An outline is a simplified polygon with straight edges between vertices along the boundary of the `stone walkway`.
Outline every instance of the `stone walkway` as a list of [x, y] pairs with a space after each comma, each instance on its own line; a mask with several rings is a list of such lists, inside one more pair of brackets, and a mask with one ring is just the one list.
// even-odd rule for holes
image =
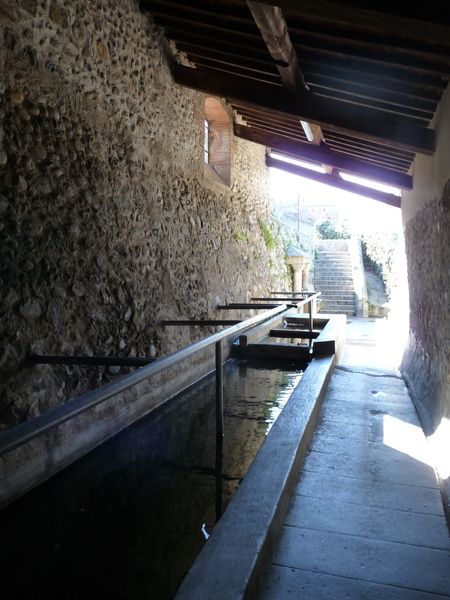
[[388, 370], [390, 357], [381, 345], [384, 336], [377, 335], [383, 322], [353, 319], [348, 324], [347, 343], [342, 362], [334, 372], [298, 483], [285, 521], [279, 543], [266, 576], [261, 600], [280, 600], [296, 598], [307, 600], [353, 599], [376, 600], [427, 600], [450, 597], [450, 541], [440, 495], [427, 453], [426, 444], [404, 382], [396, 370]]

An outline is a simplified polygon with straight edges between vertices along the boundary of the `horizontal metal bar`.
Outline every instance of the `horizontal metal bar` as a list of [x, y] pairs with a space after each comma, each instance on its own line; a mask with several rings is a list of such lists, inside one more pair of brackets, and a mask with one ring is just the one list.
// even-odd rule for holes
[[276, 329], [270, 330], [269, 335], [270, 337], [281, 338], [288, 338], [311, 339], [315, 339], [320, 335], [320, 331], [314, 330], [313, 331], [296, 329], [285, 328], [281, 329]]
[[161, 326], [213, 326], [217, 325], [218, 326], [222, 325], [227, 326], [234, 325], [239, 323], [243, 320], [230, 320], [222, 319], [224, 320], [217, 319], [219, 320], [169, 320], [161, 322]]
[[[222, 310], [249, 309], [265, 309], [263, 310], [271, 309], [281, 305], [274, 302], [270, 303], [232, 303], [225, 305], [219, 305], [215, 308]], [[287, 305], [290, 307], [297, 306], [292, 301]]]
[[278, 298], [262, 297], [254, 297], [250, 299], [252, 300], [250, 301], [260, 302], [262, 301], [267, 302], [272, 300], [273, 301], [280, 302], [284, 301], [297, 304], [298, 303], [305, 303], [310, 301], [310, 299], [309, 298], [293, 297], [282, 297]]
[[28, 358], [28, 362], [35, 364], [66, 365], [106, 366], [121, 366], [140, 367], [156, 361], [158, 359], [152, 358], [137, 357], [97, 356], [67, 356], [45, 355], [32, 355]]
[[[304, 298], [278, 298], [272, 299], [278, 301], [285, 301], [298, 307], [308, 304], [314, 301], [320, 293], [319, 292]], [[258, 301], [269, 301], [273, 298], [262, 297], [260, 298], [256, 298], [256, 297], [251, 300]]]
[[283, 304], [261, 314], [241, 322], [231, 327], [207, 337], [189, 346], [160, 359], [101, 387], [68, 401], [64, 404], [56, 407], [33, 419], [4, 431], [0, 432], [0, 456], [5, 454], [43, 434], [54, 427], [63, 423], [123, 391], [174, 365], [200, 351], [231, 335], [237, 334], [288, 310], [288, 306]]
[[303, 292], [283, 291], [270, 291], [271, 295], [289, 295], [302, 296], [302, 297], [306, 296], [310, 294], [309, 292]]

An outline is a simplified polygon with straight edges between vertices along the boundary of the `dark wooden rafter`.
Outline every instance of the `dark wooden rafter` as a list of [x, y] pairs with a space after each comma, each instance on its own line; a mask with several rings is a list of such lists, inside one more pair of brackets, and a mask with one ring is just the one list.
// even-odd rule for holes
[[268, 123], [257, 123], [247, 120], [247, 124], [251, 127], [259, 129], [268, 133], [281, 136], [297, 141], [299, 141], [305, 144], [309, 142], [304, 134], [298, 133], [292, 130], [288, 130], [282, 127], [278, 127], [272, 124]]
[[346, 172], [388, 185], [408, 190], [412, 189], [412, 177], [392, 170], [367, 164], [366, 162], [343, 155], [323, 147], [300, 142], [292, 141], [286, 138], [264, 132], [258, 129], [235, 124], [234, 133], [237, 137], [260, 144], [303, 161], [308, 161], [318, 164], [324, 164]]
[[[430, 97], [438, 101], [445, 86], [442, 78], [417, 71], [413, 73], [397, 69], [393, 66], [377, 65], [376, 69], [372, 66], [369, 71], [362, 65], [348, 59], [343, 60], [335, 56], [306, 53], [302, 53], [302, 68], [307, 81], [316, 74], [331, 77], [335, 80], [366, 83], [385, 89], [397, 90], [399, 86], [410, 94], [420, 97]], [[275, 72], [275, 68], [266, 48], [262, 48], [234, 35], [217, 34], [213, 36], [199, 29], [176, 27], [171, 26], [167, 28], [168, 37], [174, 40], [179, 46], [188, 45], [187, 52], [194, 47], [209, 54], [218, 53], [230, 57], [239, 64], [243, 61], [253, 61]]]
[[[430, 46], [445, 47], [450, 47], [450, 27], [437, 22], [433, 23], [397, 15], [384, 13], [348, 5], [344, 7], [340, 3], [327, 0], [276, 0], [272, 2], [267, 2], [275, 4], [281, 8], [287, 19], [294, 17], [306, 22], [317, 23], [343, 28], [347, 31], [367, 32], [369, 34], [375, 34], [407, 41], [422, 42]], [[423, 10], [427, 10], [424, 5]]]
[[435, 143], [433, 130], [416, 124], [404, 118], [393, 118], [377, 111], [322, 98], [311, 98], [306, 94], [300, 102], [297, 98], [265, 84], [253, 81], [251, 87], [246, 80], [224, 74], [218, 78], [214, 72], [206, 69], [194, 69], [175, 63], [171, 69], [175, 82], [199, 91], [226, 98], [232, 103], [236, 102], [251, 107], [259, 107], [277, 114], [296, 116], [303, 120], [334, 130], [355, 135], [360, 138], [411, 151], [433, 154]]
[[434, 112], [417, 110], [413, 107], [402, 107], [397, 105], [371, 98], [362, 98], [341, 90], [323, 90], [311, 84], [311, 89], [314, 93], [315, 97], [320, 97], [343, 102], [384, 112], [405, 117], [416, 120], [424, 125], [429, 124]]
[[292, 43], [300, 48], [306, 48], [312, 51], [331, 53], [337, 56], [350, 57], [369, 62], [387, 63], [398, 68], [413, 71], [419, 71], [433, 75], [445, 76], [450, 65], [450, 59], [440, 56], [430, 55], [425, 58], [408, 51], [401, 52], [401, 48], [381, 47], [375, 44], [362, 41], [351, 41], [343, 39], [332, 39], [328, 36], [313, 35], [301, 31], [292, 36]]
[[347, 60], [343, 61], [336, 57], [332, 58], [318, 55], [308, 58], [302, 55], [302, 65], [306, 78], [320, 75], [339, 82], [352, 82], [394, 91], [401, 91], [410, 96], [421, 98], [429, 98], [438, 101], [446, 84], [441, 77], [417, 73], [413, 74], [389, 67], [389, 70], [371, 67], [370, 71]]
[[450, 66], [450, 44], [444, 45], [421, 41], [404, 39], [399, 40], [398, 37], [390, 37], [380, 33], [369, 33], [365, 31], [351, 31], [344, 27], [339, 27], [336, 23], [332, 26], [314, 23], [307, 23], [305, 19], [296, 19], [291, 17], [288, 21], [288, 27], [293, 37], [297, 35], [302, 39], [314, 38], [325, 41], [338, 43], [342, 46], [352, 47], [356, 49], [360, 48], [393, 54], [401, 57], [405, 57], [432, 64], [437, 64]]
[[310, 73], [308, 79], [308, 84], [313, 89], [328, 91], [337, 91], [346, 93], [364, 99], [381, 101], [395, 106], [415, 108], [417, 110], [434, 113], [437, 104], [439, 93], [427, 95], [423, 92], [419, 95], [405, 86], [400, 86], [400, 89], [390, 88], [381, 84], [375, 85], [366, 81], [363, 83], [351, 80], [340, 79], [337, 77], [324, 76], [316, 73]]
[[391, 169], [397, 172], [407, 173], [410, 167], [411, 162], [404, 163], [391, 158], [392, 157], [376, 155], [369, 152], [355, 150], [352, 148], [343, 147], [339, 145], [331, 144], [327, 144], [327, 147], [331, 150], [343, 155], [347, 155], [353, 158], [388, 169]]
[[297, 55], [290, 39], [285, 20], [281, 11], [277, 6], [270, 6], [264, 3], [247, 0], [247, 4], [264, 41], [267, 47], [269, 53], [274, 60], [283, 84], [288, 91], [297, 95], [302, 96], [309, 91], [304, 79], [299, 63]]
[[387, 148], [384, 146], [373, 143], [369, 144], [357, 138], [344, 135], [339, 135], [332, 131], [324, 130], [325, 140], [327, 143], [331, 141], [354, 148], [364, 150], [362, 151], [369, 150], [375, 153], [391, 156], [402, 160], [412, 162], [415, 153], [402, 151], [394, 148]]
[[[447, 55], [434, 51], [420, 52], [405, 48], [356, 39], [312, 33], [307, 30], [293, 28], [292, 47], [299, 43], [302, 50], [330, 53], [334, 56], [351, 57], [359, 61], [369, 61], [382, 63], [390, 63], [400, 69], [404, 69], [419, 73], [426, 73], [444, 75], [448, 72], [449, 60]], [[151, 9], [161, 24], [170, 28], [184, 25], [205, 35], [210, 34], [211, 40], [232, 36], [242, 41], [257, 41], [258, 36], [250, 19], [238, 18], [228, 14], [220, 14], [215, 8], [199, 10], [187, 5], [178, 8], [167, 6], [166, 3], [147, 1], [145, 5], [146, 9]], [[276, 30], [273, 25], [279, 23], [280, 8], [253, 1], [253, 11], [258, 14], [256, 22], [263, 36], [267, 33], [273, 43], [281, 33], [281, 29]]]
[[177, 46], [182, 51], [186, 53], [192, 62], [196, 63], [200, 62], [196, 59], [205, 59], [233, 67], [235, 66], [275, 78], [279, 79], [279, 75], [271, 62], [267, 60], [258, 60], [219, 50], [212, 49], [205, 46], [182, 42], [178, 42]]
[[282, 87], [278, 75], [261, 74], [257, 72], [248, 70], [244, 67], [238, 66], [231, 66], [211, 60], [207, 58], [198, 58], [195, 62], [198, 66], [233, 75], [240, 77], [244, 77], [248, 79], [262, 82], [266, 84], [275, 86]]
[[337, 188], [359, 195], [388, 204], [395, 207], [400, 208], [401, 204], [400, 198], [396, 195], [384, 192], [358, 184], [344, 180], [338, 175], [317, 172], [287, 162], [270, 156], [266, 156], [266, 166], [277, 168], [292, 174], [307, 178], [332, 187]]

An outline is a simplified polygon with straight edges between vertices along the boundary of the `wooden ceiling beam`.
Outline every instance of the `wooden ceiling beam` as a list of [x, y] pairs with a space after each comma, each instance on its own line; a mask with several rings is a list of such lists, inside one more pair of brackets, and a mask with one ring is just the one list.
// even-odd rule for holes
[[301, 160], [313, 162], [319, 164], [324, 164], [349, 173], [403, 189], [411, 190], [413, 184], [411, 176], [402, 174], [388, 169], [375, 167], [357, 159], [353, 159], [323, 147], [299, 142], [292, 142], [280, 136], [271, 135], [251, 127], [235, 124], [234, 133], [237, 137], [272, 148], [282, 153], [288, 154]]
[[[349, 77], [356, 81], [360, 77], [376, 84], [380, 82], [385, 85], [390, 82], [395, 90], [403, 83], [427, 90], [440, 95], [445, 87], [445, 83], [441, 77], [424, 73], [417, 69], [412, 72], [390, 65], [379, 63], [359, 61], [357, 57], [341, 55], [304, 48], [302, 52], [302, 65], [305, 77], [312, 72], [323, 70], [327, 73], [343, 73], [345, 77]], [[227, 32], [217, 29], [213, 32], [209, 32], [207, 28], [193, 24], [188, 27], [183, 27], [181, 21], [177, 23], [160, 22], [166, 30], [166, 36], [178, 43], [186, 43], [205, 48], [213, 52], [226, 52], [238, 57], [249, 58], [270, 64], [270, 56], [262, 39], [255, 36], [241, 35], [237, 32]], [[368, 75], [368, 67], [370, 67], [370, 79]]]
[[396, 157], [403, 160], [407, 160], [411, 161], [414, 157], [414, 153], [406, 152], [393, 148], [387, 148], [384, 146], [372, 143], [369, 144], [357, 138], [347, 136], [331, 131], [324, 130], [324, 133], [326, 141], [333, 140], [339, 143], [346, 144], [350, 147], [354, 147], [361, 148], [363, 151], [368, 150], [381, 154]]
[[380, 112], [337, 101], [331, 101], [321, 98], [305, 96], [301, 99], [282, 92], [272, 86], [256, 82], [249, 83], [245, 78], [232, 77], [225, 74], [218, 78], [214, 72], [204, 69], [194, 69], [175, 63], [172, 67], [172, 74], [176, 83], [206, 93], [226, 98], [231, 104], [236, 103], [263, 108], [276, 114], [287, 114], [332, 130], [341, 131], [360, 138], [415, 152], [433, 154], [435, 146], [434, 131], [407, 121], [403, 118], [394, 118]]
[[248, 13], [247, 7], [243, 5], [240, 11], [236, 11], [232, 12], [229, 7], [222, 7], [222, 11], [218, 2], [208, 4], [204, 2], [186, 3], [182, 1], [172, 0], [140, 0], [140, 8], [142, 12], [147, 12], [153, 14], [159, 11], [173, 15], [187, 14], [196, 19], [200, 20], [204, 19], [208, 20], [212, 18], [233, 24], [241, 28], [247, 26], [251, 19]]
[[303, 132], [294, 129], [281, 126], [273, 123], [257, 121], [250, 118], [245, 119], [249, 126], [264, 130], [268, 132], [273, 134], [291, 138], [304, 143], [307, 143], [307, 140]]
[[341, 153], [349, 155], [359, 160], [366, 161], [370, 160], [376, 162], [377, 164], [386, 168], [403, 172], [407, 172], [410, 166], [412, 161], [404, 161], [393, 158], [390, 156], [381, 156], [367, 151], [362, 151], [356, 148], [349, 147], [334, 143], [327, 143], [327, 148], [340, 154]]
[[[333, 22], [333, 25], [327, 24], [309, 23], [304, 19], [297, 19], [290, 16], [288, 26], [293, 35], [298, 34], [302, 36], [303, 34], [315, 36], [322, 39], [326, 39], [344, 44], [349, 44], [360, 45], [365, 47], [381, 49], [403, 55], [407, 55], [428, 61], [434, 61], [448, 63], [450, 56], [450, 39], [446, 45], [415, 40], [410, 40], [403, 38], [401, 40], [397, 37], [371, 33], [367, 31], [354, 31], [344, 27], [340, 27]], [[407, 6], [410, 11], [411, 5]]]
[[253, 80], [262, 82], [268, 85], [274, 85], [282, 88], [278, 74], [271, 75], [267, 74], [261, 74], [252, 70], [249, 70], [239, 66], [231, 66], [204, 58], [197, 58], [194, 63], [201, 67], [206, 67], [215, 71], [226, 73], [230, 75], [235, 75], [239, 77], [244, 77]]
[[[389, 14], [363, 9], [358, 6], [351, 6], [347, 4], [343, 7], [341, 3], [327, 0], [275, 0], [267, 3], [277, 5], [282, 9], [288, 21], [291, 16], [307, 22], [319, 23], [323, 25], [340, 26], [350, 31], [367, 32], [407, 40], [423, 42], [429, 44], [449, 46], [450, 38], [450, 26]], [[427, 10], [424, 6], [422, 10]]]
[[256, 110], [253, 108], [246, 107], [242, 107], [236, 104], [232, 104], [232, 107], [241, 115], [245, 118], [249, 117], [267, 121], [277, 123], [294, 128], [300, 128], [300, 121], [297, 117], [292, 117], [275, 115], [266, 111], [262, 110]]
[[437, 103], [438, 98], [431, 98], [421, 97], [408, 92], [402, 87], [399, 91], [385, 87], [385, 88], [365, 82], [363, 83], [326, 76], [320, 74], [312, 73], [307, 79], [309, 85], [323, 90], [338, 91], [345, 93], [352, 94], [358, 97], [381, 101], [402, 107], [411, 107], [422, 111], [434, 113]]
[[246, 43], [241, 40], [237, 41], [235, 36], [212, 36], [194, 29], [190, 29], [171, 26], [167, 28], [166, 34], [168, 38], [173, 40], [178, 44], [179, 42], [202, 46], [211, 49], [211, 51], [222, 51], [236, 55], [259, 60], [265, 60], [270, 65], [270, 55], [268, 55], [266, 47], [263, 44], [258, 47], [250, 43]]
[[335, 53], [341, 53], [345, 55], [358, 57], [367, 60], [392, 64], [394, 66], [407, 69], [412, 68], [416, 70], [438, 76], [448, 74], [450, 65], [450, 56], [416, 53], [398, 46], [387, 46], [373, 42], [368, 42], [364, 40], [350, 39], [341, 36], [333, 37], [316, 33], [312, 34], [307, 31], [290, 28], [293, 44], [305, 46], [312, 49], [319, 48]]
[[401, 208], [401, 200], [398, 196], [344, 180], [339, 175], [329, 174], [324, 174], [283, 161], [270, 156], [266, 156], [266, 166], [277, 168], [289, 173], [313, 180], [326, 185], [343, 190], [391, 205], [398, 208]]
[[197, 58], [201, 59], [205, 58], [212, 61], [231, 66], [236, 66], [247, 69], [254, 72], [279, 78], [279, 75], [272, 62], [254, 59], [249, 59], [240, 55], [221, 51], [213, 50], [207, 47], [183, 42], [177, 44], [179, 50], [180, 50], [192, 57], [192, 62], [195, 63]]
[[[261, 38], [257, 29], [253, 30], [248, 29], [234, 29], [230, 24], [217, 24], [210, 20], [197, 20], [193, 18], [180, 16], [179, 14], [171, 14], [162, 10], [158, 10], [153, 13], [157, 23], [164, 27], [182, 29], [189, 29], [189, 31], [197, 31], [205, 35], [209, 35], [212, 40], [217, 39], [229, 39], [230, 37], [237, 38], [248, 41], [250, 44], [264, 46], [263, 40]], [[254, 25], [252, 21], [249, 21], [250, 25]]]
[[332, 63], [322, 57], [311, 59], [302, 58], [302, 64], [307, 81], [317, 75], [337, 82], [352, 83], [394, 92], [398, 92], [410, 96], [438, 101], [446, 85], [441, 78], [430, 76], [413, 76], [404, 72], [397, 72], [392, 76], [373, 69], [369, 73], [365, 70], [356, 68], [336, 62]]
[[312, 91], [314, 91], [315, 97], [321, 97], [326, 99], [335, 100], [362, 107], [366, 107], [375, 111], [379, 111], [415, 120], [426, 126], [431, 120], [434, 113], [417, 110], [413, 108], [399, 106], [370, 98], [362, 98], [353, 94], [350, 94], [340, 90], [336, 91], [320, 89], [311, 84]]
[[294, 47], [306, 58], [311, 58], [322, 55], [326, 57], [330, 57], [333, 61], [340, 60], [349, 64], [356, 65], [363, 69], [375, 67], [387, 71], [390, 69], [411, 74], [422, 74], [434, 77], [443, 78], [448, 78], [449, 67], [433, 65], [427, 65], [413, 60], [407, 61], [396, 56], [387, 57], [376, 53], [349, 51], [344, 46], [318, 43], [314, 45], [306, 43], [303, 39], [298, 42], [294, 41]]
[[[275, 61], [281, 80], [287, 91], [301, 98], [311, 93], [305, 81], [299, 62], [296, 50], [294, 49], [282, 11], [277, 7], [272, 7], [264, 3], [247, 0], [249, 8], [271, 56]], [[317, 145], [324, 139], [319, 124], [311, 124], [305, 121], [300, 121], [308, 141]]]
[[297, 54], [291, 42], [284, 17], [280, 9], [276, 6], [270, 6], [264, 3], [247, 0], [247, 4], [255, 22], [267, 47], [269, 53], [275, 62], [283, 84], [288, 91], [297, 95], [301, 95], [310, 92], [306, 84], [299, 64]]

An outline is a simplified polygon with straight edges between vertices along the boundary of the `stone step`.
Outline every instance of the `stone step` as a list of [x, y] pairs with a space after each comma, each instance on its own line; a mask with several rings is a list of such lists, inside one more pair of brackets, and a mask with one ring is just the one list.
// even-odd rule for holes
[[353, 277], [350, 277], [350, 275], [340, 275], [339, 273], [332, 275], [317, 275], [314, 279], [315, 283], [328, 283], [328, 282], [337, 284], [341, 281], [344, 283], [353, 283]]
[[331, 309], [342, 310], [355, 310], [356, 308], [356, 304], [354, 303], [347, 303], [325, 302], [323, 303], [322, 304], [322, 309], [325, 310]]
[[315, 270], [320, 269], [332, 268], [336, 267], [343, 268], [352, 268], [352, 264], [349, 262], [338, 262], [340, 263], [328, 261], [326, 262], [325, 261], [321, 262], [315, 263]]
[[344, 314], [348, 316], [355, 316], [356, 314], [356, 309], [354, 310], [348, 310], [350, 311], [340, 309], [336, 310], [327, 308], [328, 309], [323, 309], [322, 313], [335, 314]]
[[350, 255], [349, 251], [331, 251], [321, 250], [317, 250], [317, 256], [348, 256]]
[[324, 270], [328, 270], [336, 268], [346, 270], [351, 270], [352, 266], [349, 264], [316, 264], [315, 267], [314, 271]]
[[344, 302], [324, 301], [321, 305], [323, 309], [327, 309], [329, 308], [346, 310], [348, 309], [353, 311], [356, 307], [356, 303], [354, 302]]
[[349, 256], [335, 257], [337, 256], [320, 256], [316, 257], [315, 262], [351, 262], [351, 257]]
[[351, 257], [349, 256], [322, 256], [320, 255], [316, 257], [315, 262], [351, 262]]
[[325, 301], [332, 300], [339, 300], [352, 302], [355, 298], [355, 296], [354, 292], [348, 292], [340, 293], [336, 292], [322, 291], [322, 297]]
[[352, 282], [343, 283], [341, 281], [337, 282], [324, 282], [319, 285], [316, 281], [316, 286], [318, 291], [322, 291], [326, 290], [340, 292], [354, 292], [354, 287]]
[[349, 269], [345, 271], [341, 269], [328, 269], [326, 270], [324, 269], [320, 271], [316, 271], [314, 275], [314, 279], [316, 279], [322, 277], [336, 277], [339, 275], [347, 277], [353, 277], [352, 271]]

